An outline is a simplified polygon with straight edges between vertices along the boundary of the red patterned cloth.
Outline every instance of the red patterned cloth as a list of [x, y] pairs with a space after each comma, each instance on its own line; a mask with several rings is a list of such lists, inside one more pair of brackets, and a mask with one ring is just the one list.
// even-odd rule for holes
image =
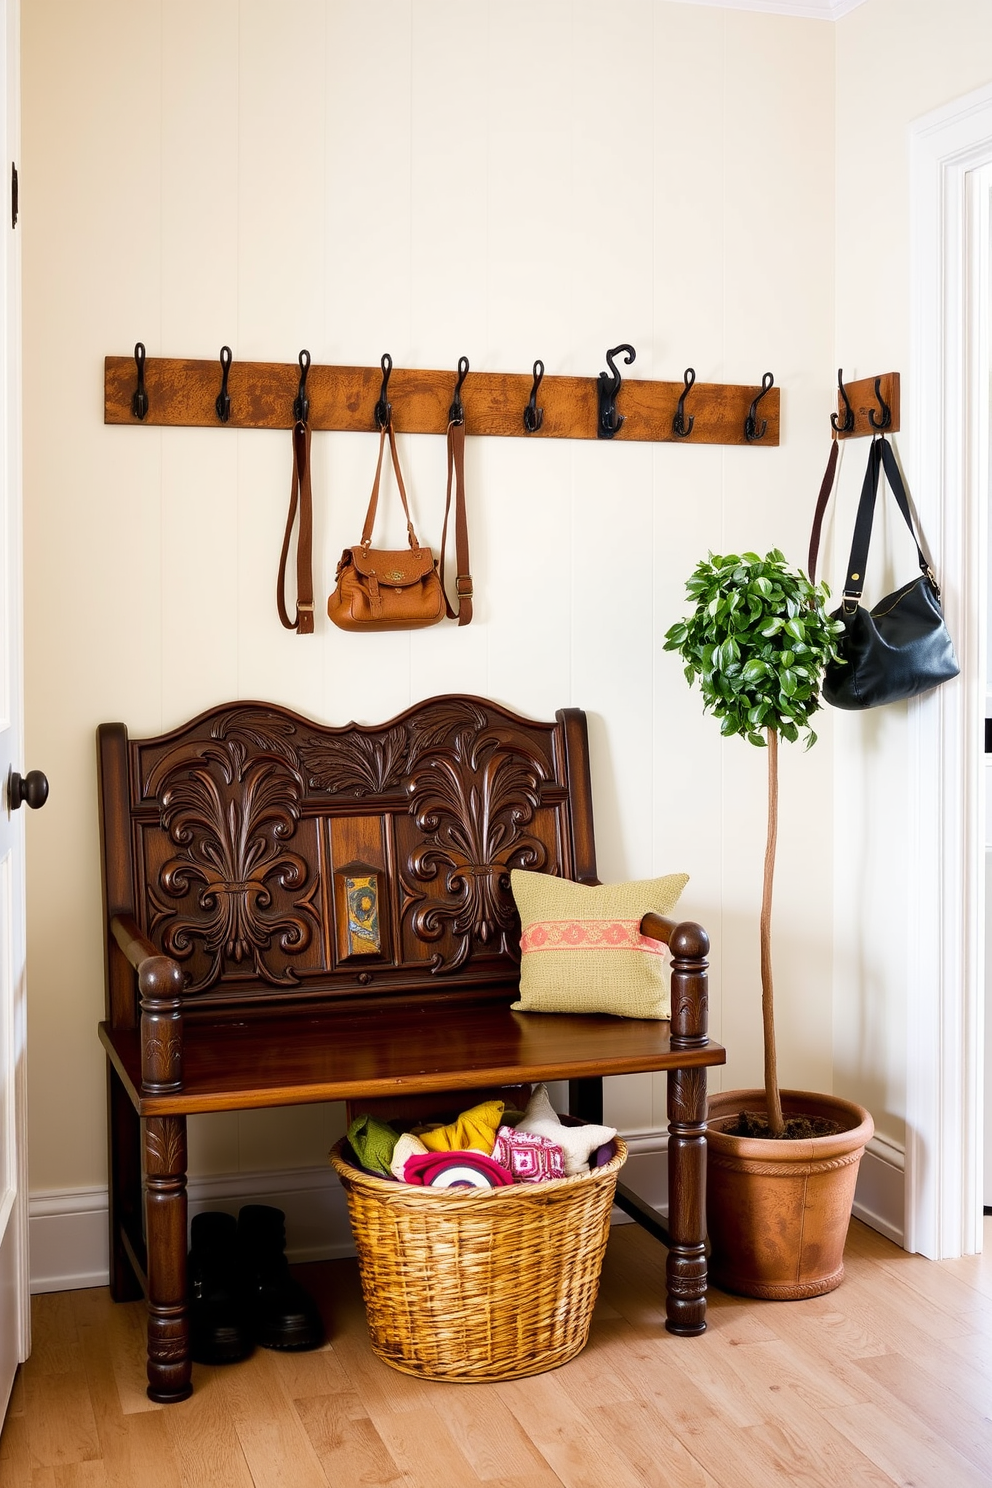
[[492, 1155], [494, 1161], [507, 1170], [517, 1182], [539, 1182], [565, 1177], [565, 1161], [562, 1147], [546, 1136], [518, 1131], [511, 1127], [504, 1126], [499, 1129]]
[[495, 1188], [513, 1183], [512, 1177], [490, 1157], [473, 1149], [456, 1152], [435, 1152], [415, 1153], [405, 1161], [402, 1180], [409, 1184], [442, 1188], [457, 1187], [482, 1188]]

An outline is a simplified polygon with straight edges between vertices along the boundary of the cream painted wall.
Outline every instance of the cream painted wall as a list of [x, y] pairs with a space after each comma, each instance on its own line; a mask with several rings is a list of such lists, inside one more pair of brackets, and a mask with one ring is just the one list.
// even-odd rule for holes
[[[909, 127], [915, 119], [992, 80], [992, 8], [983, 0], [942, 0], [938, 6], [913, 0], [870, 0], [837, 23], [837, 358], [850, 378], [893, 368], [902, 371], [903, 434], [894, 437], [912, 490], [914, 470], [911, 381]], [[878, 1131], [898, 1142], [903, 1140], [906, 1084], [905, 1005], [906, 956], [912, 929], [907, 920], [908, 885], [899, 867], [910, 860], [907, 705], [895, 705], [868, 714], [839, 716], [834, 729], [836, 841], [841, 845], [855, 839], [854, 851], [838, 851], [835, 861], [836, 941], [834, 955], [834, 1074], [837, 1093], [856, 1097], [872, 1109]], [[868, 596], [877, 598], [915, 571], [915, 554], [898, 517], [881, 524], [872, 548]], [[861, 449], [848, 449], [833, 529], [849, 541], [864, 462]], [[827, 576], [840, 577], [847, 558], [843, 541], [834, 540], [827, 554]], [[940, 552], [933, 554], [940, 575]]]
[[[683, 611], [683, 578], [706, 549], [780, 546], [800, 562], [824, 445], [833, 369], [834, 27], [820, 22], [641, 0], [605, 9], [599, 0], [386, 1], [226, 0], [23, 0], [27, 758], [51, 776], [51, 803], [30, 825], [31, 1159], [34, 1190], [98, 1184], [105, 1179], [104, 1069], [94, 1029], [103, 1005], [94, 738], [100, 720], [124, 719], [135, 733], [158, 731], [225, 697], [271, 698], [330, 722], [385, 720], [417, 698], [448, 689], [481, 692], [538, 717], [571, 703], [590, 712], [601, 876], [608, 879], [685, 868], [692, 876], [682, 905], [714, 938], [713, 1028], [731, 1051], [727, 1080], [744, 1085], [759, 1078], [757, 924], [764, 809], [764, 755], [739, 742], [724, 745], [661, 646], [662, 630]], [[550, 372], [597, 375], [606, 347], [627, 339], [637, 347], [636, 376], [755, 382], [770, 368], [783, 389], [783, 445], [771, 450], [473, 439], [467, 458], [478, 619], [471, 627], [356, 639], [319, 620], [312, 639], [281, 631], [272, 595], [289, 479], [288, 434], [103, 427], [102, 360], [140, 339], [151, 354], [268, 359], [373, 364], [387, 348], [398, 364], [526, 370], [539, 355]], [[831, 717], [814, 752], [785, 751], [777, 922], [781, 1068], [789, 1084], [832, 1088]], [[193, 1171], [228, 1171], [321, 1162], [340, 1116], [334, 1108], [209, 1118], [193, 1134]], [[327, 592], [338, 552], [357, 532], [374, 465], [374, 437], [319, 435], [314, 443], [318, 591]], [[442, 442], [402, 440], [418, 528], [437, 545], [443, 496]], [[609, 1090], [609, 1114], [628, 1130], [665, 1124], [663, 1080], [637, 1076]]]

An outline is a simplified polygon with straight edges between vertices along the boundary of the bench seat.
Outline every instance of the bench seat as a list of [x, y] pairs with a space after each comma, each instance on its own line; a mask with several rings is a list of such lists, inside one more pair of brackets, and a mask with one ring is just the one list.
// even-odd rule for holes
[[140, 1033], [100, 1026], [101, 1039], [140, 1117], [204, 1113], [316, 1102], [381, 1100], [400, 1093], [450, 1092], [490, 1087], [708, 1066], [724, 1061], [718, 1044], [690, 1051], [673, 1050], [668, 1021], [619, 1019], [605, 1015], [562, 1015], [518, 1012], [492, 1003], [446, 1010], [429, 1004], [407, 1007], [390, 1016], [390, 1041], [383, 1042], [381, 1016], [358, 1015], [255, 1018], [237, 1023], [205, 1022], [186, 1027], [184, 1042], [184, 1080], [181, 1092], [142, 1095]]

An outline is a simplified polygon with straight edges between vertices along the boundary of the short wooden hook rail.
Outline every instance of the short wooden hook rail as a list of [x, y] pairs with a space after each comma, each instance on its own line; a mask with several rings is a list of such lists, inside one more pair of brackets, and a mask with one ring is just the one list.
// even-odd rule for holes
[[837, 413], [831, 417], [831, 424], [838, 439], [856, 438], [883, 432], [896, 434], [900, 428], [900, 374], [896, 372], [882, 374], [845, 384], [840, 369], [838, 375]]
[[[141, 356], [145, 411], [139, 420], [133, 409], [136, 381], [136, 356], [107, 356], [105, 364], [105, 424], [272, 429], [292, 427], [301, 369], [296, 362], [273, 364], [232, 360], [225, 370], [226, 418], [222, 423], [217, 412], [219, 371], [217, 361]], [[620, 440], [732, 445], [778, 446], [780, 438], [780, 389], [771, 386], [759, 407], [765, 426], [760, 438], [749, 440], [744, 429], [761, 385], [693, 384], [691, 396], [692, 430], [688, 438], [674, 429], [677, 411], [686, 394], [685, 383], [624, 379], [617, 396], [617, 409], [623, 420], [615, 435]], [[469, 371], [460, 390], [469, 435], [596, 439], [599, 411], [597, 377], [544, 376], [539, 385], [543, 418], [524, 422], [535, 384], [535, 374]], [[383, 367], [312, 366], [308, 368], [306, 387], [312, 429], [374, 433], [382, 385]], [[457, 377], [456, 372], [392, 368], [389, 391], [396, 427], [406, 433], [444, 434]]]

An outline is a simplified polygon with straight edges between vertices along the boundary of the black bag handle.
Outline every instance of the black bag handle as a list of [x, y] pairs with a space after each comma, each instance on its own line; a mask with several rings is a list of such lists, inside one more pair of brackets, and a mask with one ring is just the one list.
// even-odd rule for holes
[[862, 597], [880, 473], [882, 468], [917, 549], [920, 568], [939, 599], [939, 588], [921, 547], [914, 526], [906, 490], [891, 447], [882, 436], [872, 441], [858, 509], [843, 596], [844, 613], [853, 613]]

